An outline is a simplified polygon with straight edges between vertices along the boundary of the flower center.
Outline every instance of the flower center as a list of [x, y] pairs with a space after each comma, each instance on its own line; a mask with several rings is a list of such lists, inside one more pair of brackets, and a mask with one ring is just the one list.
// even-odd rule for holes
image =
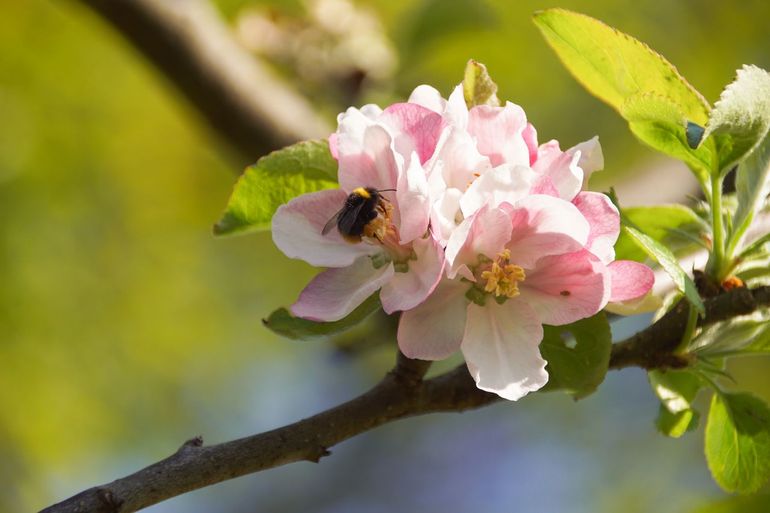
[[498, 297], [512, 298], [519, 295], [518, 282], [523, 281], [526, 277], [523, 267], [510, 263], [511, 254], [509, 249], [505, 249], [496, 256], [495, 260], [489, 263], [481, 273], [480, 278], [486, 292], [491, 293]]
[[392, 222], [393, 205], [386, 200], [382, 200], [377, 207], [377, 216], [365, 225], [362, 237], [363, 242], [373, 245], [381, 245], [385, 251], [378, 255], [377, 259], [373, 259], [373, 265], [379, 267], [393, 261], [397, 272], [406, 272], [408, 268], [408, 261], [415, 258], [411, 243], [405, 246], [400, 244], [400, 237], [397, 229]]

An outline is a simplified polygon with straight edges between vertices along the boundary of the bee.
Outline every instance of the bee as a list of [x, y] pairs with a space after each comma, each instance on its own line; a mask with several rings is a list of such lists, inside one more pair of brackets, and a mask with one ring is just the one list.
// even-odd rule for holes
[[380, 213], [387, 216], [388, 210], [386, 203], [390, 202], [382, 196], [381, 192], [396, 191], [392, 189], [384, 189], [380, 190], [370, 187], [358, 187], [349, 194], [340, 210], [332, 216], [322, 229], [322, 235], [328, 234], [335, 225], [342, 237], [351, 242], [359, 242], [368, 224], [376, 219]]

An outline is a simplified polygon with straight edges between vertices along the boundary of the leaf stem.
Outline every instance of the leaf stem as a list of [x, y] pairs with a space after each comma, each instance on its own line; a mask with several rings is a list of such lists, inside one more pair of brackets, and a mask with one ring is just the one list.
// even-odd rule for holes
[[691, 304], [689, 304], [688, 318], [686, 328], [678, 345], [673, 354], [683, 354], [687, 349], [697, 327], [698, 313], [697, 309]]
[[717, 384], [715, 380], [712, 379], [703, 372], [697, 372], [698, 376], [703, 380], [709, 385], [717, 396], [722, 400], [724, 396], [724, 392], [721, 387]]
[[712, 224], [712, 233], [713, 237], [712, 246], [712, 250], [706, 268], [707, 274], [719, 281], [723, 278], [722, 274], [724, 265], [725, 255], [725, 239], [723, 215], [722, 202], [722, 177], [715, 173], [711, 178], [711, 202]]

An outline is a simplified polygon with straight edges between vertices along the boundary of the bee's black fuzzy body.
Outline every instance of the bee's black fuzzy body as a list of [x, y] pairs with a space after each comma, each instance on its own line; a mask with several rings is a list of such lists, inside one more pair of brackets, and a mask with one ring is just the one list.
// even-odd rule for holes
[[326, 234], [335, 226], [343, 237], [352, 242], [359, 242], [367, 225], [377, 217], [379, 212], [382, 208], [382, 202], [386, 201], [379, 190], [371, 187], [360, 187], [353, 190], [347, 197], [343, 206], [327, 223], [323, 228], [322, 235]]

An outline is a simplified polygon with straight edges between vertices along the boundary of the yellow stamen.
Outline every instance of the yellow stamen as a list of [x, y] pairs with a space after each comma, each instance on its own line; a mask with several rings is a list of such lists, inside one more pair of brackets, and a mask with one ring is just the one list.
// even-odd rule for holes
[[524, 269], [519, 266], [510, 263], [511, 253], [506, 249], [497, 255], [496, 259], [491, 263], [491, 267], [481, 273], [481, 279], [487, 282], [484, 287], [485, 292], [493, 293], [495, 296], [512, 298], [519, 295], [518, 282], [523, 281], [526, 277]]

